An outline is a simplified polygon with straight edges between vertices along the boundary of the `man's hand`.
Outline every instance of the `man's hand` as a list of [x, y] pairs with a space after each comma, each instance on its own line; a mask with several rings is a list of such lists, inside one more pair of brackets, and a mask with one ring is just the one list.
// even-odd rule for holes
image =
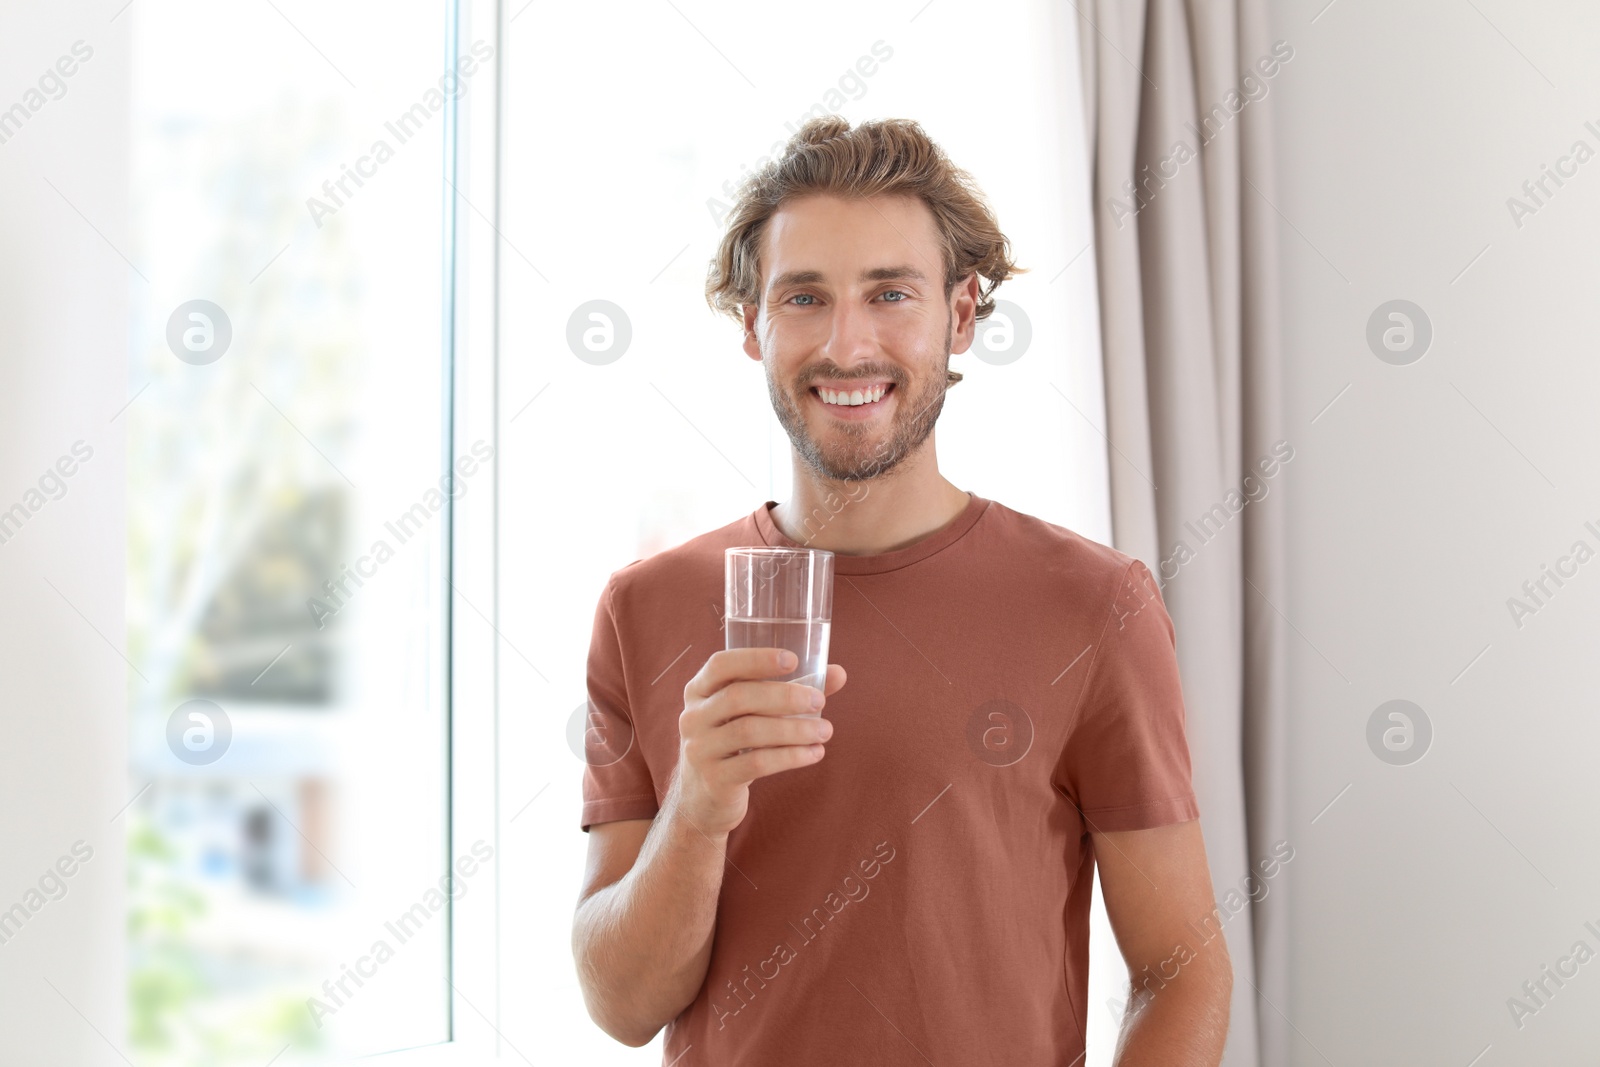
[[[1214, 1067], [1220, 1060], [1226, 1037], [1232, 986], [1232, 968], [1225, 941], [1214, 915], [1216, 906], [1198, 820], [1145, 830], [1093, 834], [1107, 913], [1129, 971], [1132, 991], [1115, 1061], [1116, 1067]], [[1210, 940], [1201, 941], [1195, 930], [1211, 930]]]
[[[710, 839], [722, 839], [742, 822], [747, 812], [750, 783], [755, 779], [819, 762], [833, 726], [818, 714], [825, 701], [823, 694], [807, 684], [766, 680], [793, 671], [797, 662], [794, 652], [767, 647], [715, 651], [684, 689], [684, 710], [680, 716], [680, 750], [678, 764], [662, 808], [683, 816]], [[837, 692], [846, 682], [844, 667], [831, 663], [827, 669], [827, 696]]]

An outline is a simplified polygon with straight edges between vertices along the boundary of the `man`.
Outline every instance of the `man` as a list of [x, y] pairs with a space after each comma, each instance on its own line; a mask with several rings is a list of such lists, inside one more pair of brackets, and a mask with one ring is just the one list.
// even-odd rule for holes
[[[1007, 241], [973, 185], [911, 121], [850, 124], [833, 115], [810, 122], [742, 190], [707, 281], [708, 300], [743, 323], [745, 352], [764, 366], [773, 405], [793, 444], [794, 497], [613, 573], [596, 609], [588, 672], [591, 724], [581, 826], [591, 837], [572, 941], [586, 1003], [595, 1022], [619, 1041], [641, 1047], [667, 1026], [663, 1063], [707, 1066], [796, 1064], [1079, 1065], [1084, 1049], [1092, 869], [1098, 863], [1108, 913], [1135, 985], [1116, 1060], [1122, 1067], [1216, 1065], [1225, 1037], [1232, 970], [1221, 937], [1192, 949], [1193, 931], [1215, 908], [1190, 776], [1172, 626], [1148, 568], [1131, 557], [958, 488], [938, 473], [934, 433], [954, 353], [966, 352], [999, 284], [1016, 272]], [[837, 554], [827, 692], [775, 680], [794, 665], [779, 649], [719, 650], [724, 547], [803, 544]], [[823, 717], [790, 717], [825, 704]]]

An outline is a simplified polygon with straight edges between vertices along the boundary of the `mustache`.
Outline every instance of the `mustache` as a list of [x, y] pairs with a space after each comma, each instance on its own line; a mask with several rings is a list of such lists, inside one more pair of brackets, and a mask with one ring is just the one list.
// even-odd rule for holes
[[838, 373], [834, 374], [824, 373], [816, 373], [804, 376], [797, 380], [797, 385], [806, 388], [818, 383], [832, 381], [866, 378], [883, 378], [896, 385], [904, 385], [906, 375], [895, 368], [861, 367], [851, 374]]

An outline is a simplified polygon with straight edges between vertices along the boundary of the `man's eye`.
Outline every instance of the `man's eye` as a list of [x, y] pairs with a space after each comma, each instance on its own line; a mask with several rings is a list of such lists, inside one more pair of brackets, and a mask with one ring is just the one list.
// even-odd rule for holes
[[908, 299], [910, 296], [903, 291], [895, 290], [891, 290], [881, 294], [886, 302], [903, 302], [904, 299]]
[[[815, 297], [811, 294], [798, 294], [791, 298], [791, 302], [808, 302], [815, 301]], [[803, 304], [800, 306], [809, 306], [809, 304]]]

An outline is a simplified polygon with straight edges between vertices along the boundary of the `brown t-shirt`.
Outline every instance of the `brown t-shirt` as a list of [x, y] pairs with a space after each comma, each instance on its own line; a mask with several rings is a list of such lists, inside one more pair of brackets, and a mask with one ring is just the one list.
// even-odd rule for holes
[[[1084, 1048], [1093, 831], [1126, 831], [1196, 819], [1173, 627], [1146, 565], [1073, 532], [974, 495], [955, 520], [907, 548], [871, 556], [837, 556], [830, 660], [846, 667], [848, 682], [823, 709], [836, 728], [821, 762], [753, 781], [747, 817], [729, 836], [708, 975], [697, 997], [667, 1028], [663, 1062], [685, 1067], [783, 1064], [1075, 1065]], [[722, 647], [723, 549], [741, 545], [795, 545], [774, 526], [770, 500], [750, 516], [614, 572], [597, 606], [588, 665], [590, 720], [581, 825], [656, 815], [677, 760], [683, 685]]]

